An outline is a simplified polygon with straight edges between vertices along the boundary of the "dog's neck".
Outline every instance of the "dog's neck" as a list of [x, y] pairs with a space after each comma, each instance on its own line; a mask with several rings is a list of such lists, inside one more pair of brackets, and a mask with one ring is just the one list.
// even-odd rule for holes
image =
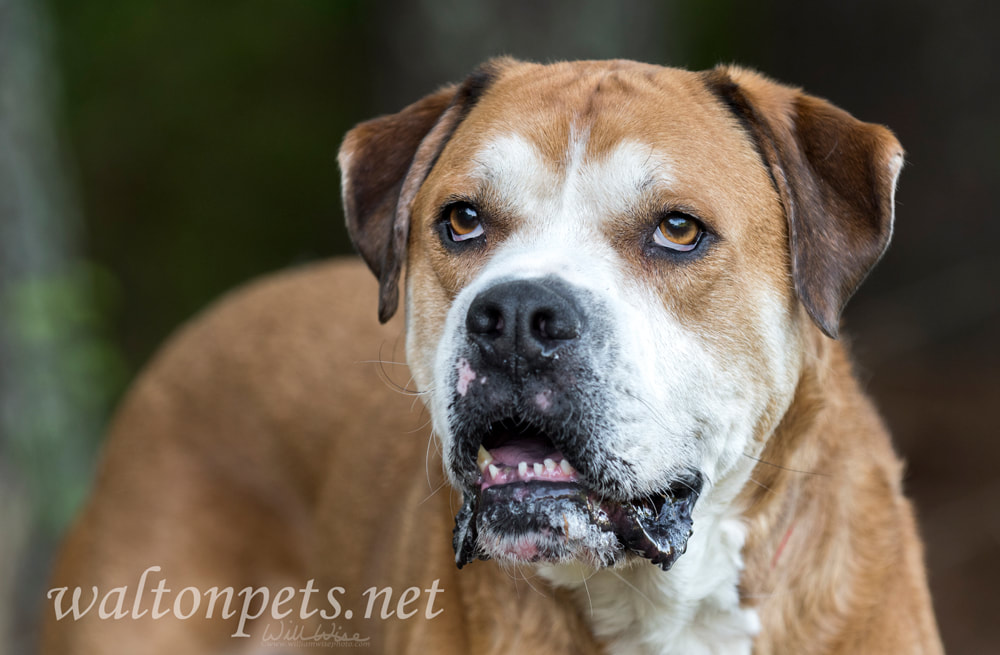
[[823, 366], [807, 365], [801, 377], [795, 398], [760, 457], [751, 457], [706, 492], [696, 507], [694, 532], [686, 552], [667, 574], [645, 561], [621, 570], [605, 569], [596, 571], [572, 565], [544, 566], [539, 572], [555, 585], [572, 589], [582, 615], [588, 620], [595, 635], [609, 645], [609, 652], [664, 655], [681, 654], [750, 654], [762, 624], [754, 607], [756, 583], [748, 590], [745, 577], [756, 581], [768, 576], [757, 571], [744, 575], [744, 566], [772, 568], [781, 555], [789, 525], [793, 525], [797, 508], [792, 506], [801, 486], [810, 483], [819, 447], [814, 437], [830, 409], [815, 401], [827, 381], [816, 376], [818, 371], [848, 364], [841, 346], [819, 336], [806, 360]]

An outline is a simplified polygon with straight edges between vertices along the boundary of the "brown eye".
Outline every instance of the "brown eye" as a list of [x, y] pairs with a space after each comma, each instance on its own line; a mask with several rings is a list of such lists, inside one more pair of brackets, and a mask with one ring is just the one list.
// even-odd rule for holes
[[671, 214], [662, 220], [654, 234], [654, 242], [658, 245], [677, 251], [686, 252], [694, 249], [698, 244], [703, 233], [703, 229], [698, 221], [691, 217], [683, 214]]
[[478, 213], [474, 207], [465, 203], [459, 203], [450, 207], [447, 212], [449, 235], [452, 240], [458, 242], [477, 238], [483, 234], [483, 228]]

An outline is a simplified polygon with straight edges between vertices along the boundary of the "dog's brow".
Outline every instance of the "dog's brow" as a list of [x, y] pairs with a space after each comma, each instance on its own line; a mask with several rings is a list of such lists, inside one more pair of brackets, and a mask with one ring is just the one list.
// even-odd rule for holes
[[668, 189], [673, 185], [672, 165], [668, 158], [651, 146], [635, 141], [622, 141], [603, 153], [588, 152], [586, 133], [574, 130], [561, 161], [547, 161], [529, 139], [518, 134], [505, 134], [486, 144], [471, 161], [474, 165], [471, 175], [489, 186], [521, 213], [551, 215], [564, 214], [576, 220], [587, 218], [598, 221], [624, 213], [645, 194], [657, 189]]

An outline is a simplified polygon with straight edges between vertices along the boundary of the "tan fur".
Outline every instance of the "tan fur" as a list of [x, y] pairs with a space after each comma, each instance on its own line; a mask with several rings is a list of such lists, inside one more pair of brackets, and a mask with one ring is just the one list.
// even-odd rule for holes
[[[901, 468], [877, 413], [857, 387], [842, 345], [822, 335], [796, 300], [783, 199], [738, 120], [722, 107], [699, 75], [624, 62], [587, 62], [545, 69], [501, 59], [490, 66], [496, 78], [473, 105], [446, 104], [447, 89], [420, 106], [465, 118], [436, 123], [423, 113], [417, 122], [436, 136], [420, 147], [398, 207], [384, 201], [363, 231], [407, 219], [406, 251], [393, 253], [393, 237], [383, 231], [365, 258], [382, 280], [381, 294], [359, 261], [339, 261], [271, 278], [233, 296], [181, 331], [129, 392], [111, 431], [93, 497], [65, 543], [50, 586], [133, 586], [146, 566], [161, 565], [171, 588], [251, 585], [344, 587], [355, 597], [371, 585], [425, 588], [440, 580], [437, 619], [338, 620], [338, 628], [371, 637], [371, 651], [390, 653], [602, 653], [588, 628], [586, 610], [526, 571], [507, 571], [485, 562], [456, 571], [450, 536], [459, 500], [446, 484], [421, 402], [381, 379], [375, 360], [402, 361], [404, 324], [398, 317], [380, 328], [375, 320], [375, 298], [394, 303], [392, 268], [406, 260], [412, 374], [426, 387], [433, 352], [452, 298], [477, 275], [489, 252], [457, 261], [436, 242], [432, 227], [449, 196], [478, 193], [490, 199], [499, 240], [531, 223], [495, 189], [479, 189], [468, 164], [485, 142], [513, 129], [529, 139], [557, 172], [564, 164], [565, 146], [576, 121], [590, 127], [586, 157], [601, 158], [625, 137], [641, 136], [680, 162], [674, 187], [653, 202], [683, 206], [710, 221], [731, 245], [683, 270], [658, 269], [626, 245], [630, 217], [604, 225], [606, 239], [620, 249], [633, 277], [662, 292], [664, 306], [749, 368], [760, 361], [751, 315], [758, 288], [774, 290], [802, 338], [788, 346], [802, 357], [798, 386], [791, 408], [770, 407], [755, 432], [767, 444], [739, 500], [748, 528], [740, 596], [758, 611], [764, 628], [754, 643], [756, 653], [940, 653], [912, 511], [901, 490]], [[235, 621], [54, 620], [48, 604], [43, 653], [214, 653], [259, 648], [264, 620], [253, 623], [251, 640], [232, 639]], [[742, 71], [731, 72], [766, 111], [779, 112], [794, 92]], [[392, 149], [355, 131], [341, 152], [345, 168], [367, 147]], [[404, 365], [385, 369], [394, 384], [411, 387]], [[412, 125], [404, 111], [397, 125]]]
[[924, 575], [921, 548], [909, 503], [903, 498], [900, 481], [902, 467], [891, 448], [887, 433], [871, 403], [859, 392], [841, 345], [818, 336], [810, 346], [810, 359], [815, 363], [802, 378], [795, 403], [770, 440], [742, 497], [750, 527], [742, 592], [746, 602], [757, 607], [765, 628], [756, 643], [756, 653], [942, 653]]

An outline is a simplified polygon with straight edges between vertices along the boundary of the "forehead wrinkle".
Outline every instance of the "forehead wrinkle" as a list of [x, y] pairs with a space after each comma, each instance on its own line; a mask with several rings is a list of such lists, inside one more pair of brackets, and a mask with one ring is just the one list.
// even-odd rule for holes
[[671, 162], [651, 145], [632, 140], [622, 140], [614, 147], [599, 153], [588, 151], [589, 129], [573, 127], [560, 162], [546, 161], [539, 149], [528, 139], [517, 133], [505, 134], [486, 144], [473, 159], [475, 165], [471, 176], [479, 179], [490, 197], [498, 198], [507, 210], [525, 222], [544, 220], [548, 223], [596, 224], [616, 218], [626, 213], [651, 191], [668, 189], [674, 183]]
[[636, 209], [644, 206], [651, 194], [668, 190], [673, 184], [670, 162], [652, 146], [632, 140], [623, 140], [613, 148], [599, 155], [592, 155], [590, 164], [581, 169], [579, 179], [574, 181], [576, 196], [577, 212], [587, 216], [595, 226], [615, 221], [635, 213]]

